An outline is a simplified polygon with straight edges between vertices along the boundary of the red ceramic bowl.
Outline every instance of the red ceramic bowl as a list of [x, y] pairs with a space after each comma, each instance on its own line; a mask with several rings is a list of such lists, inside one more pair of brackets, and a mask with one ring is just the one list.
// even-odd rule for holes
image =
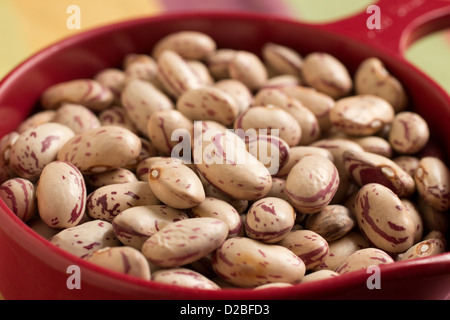
[[[450, 3], [446, 1], [415, 1], [384, 0], [377, 3], [381, 11], [382, 30], [369, 30], [365, 24], [370, 14], [364, 13], [340, 22], [324, 25], [310, 25], [284, 19], [245, 13], [201, 13], [165, 15], [120, 23], [89, 31], [59, 42], [36, 54], [12, 71], [0, 84], [0, 137], [11, 131], [34, 110], [43, 90], [52, 84], [73, 79], [91, 77], [101, 69], [120, 66], [125, 53], [149, 53], [154, 43], [167, 34], [182, 30], [197, 30], [212, 35], [219, 47], [242, 49], [259, 53], [263, 44], [269, 41], [289, 46], [304, 54], [314, 51], [327, 51], [345, 63], [351, 72], [367, 57], [378, 56], [387, 67], [405, 85], [411, 100], [411, 107], [425, 118], [431, 126], [433, 139], [445, 156], [450, 157], [450, 97], [433, 81], [405, 60], [402, 52], [410, 41], [431, 31], [450, 26]], [[6, 299], [263, 299], [449, 299], [450, 289], [450, 253], [413, 261], [399, 262], [381, 267], [381, 289], [368, 289], [366, 282], [370, 275], [363, 270], [332, 279], [285, 288], [254, 291], [247, 289], [226, 289], [219, 291], [201, 291], [145, 281], [97, 267], [55, 247], [24, 224], [0, 200], [0, 291]], [[81, 268], [81, 289], [68, 289], [67, 282], [71, 274], [68, 269], [72, 264]]]

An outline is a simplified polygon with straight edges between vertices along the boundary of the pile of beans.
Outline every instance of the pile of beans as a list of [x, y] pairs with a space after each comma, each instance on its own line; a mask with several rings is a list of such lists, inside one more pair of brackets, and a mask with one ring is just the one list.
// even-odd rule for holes
[[260, 288], [286, 286], [333, 277], [372, 266], [445, 253], [450, 210], [450, 173], [444, 159], [427, 151], [430, 135], [428, 125], [420, 115], [408, 110], [409, 102], [401, 84], [377, 58], [365, 59], [352, 76], [340, 61], [328, 53], [314, 52], [304, 56], [288, 47], [274, 43], [266, 43], [259, 54], [218, 47], [212, 38], [204, 33], [185, 31], [171, 34], [157, 42], [151, 53], [127, 54], [121, 67], [102, 70], [91, 79], [78, 79], [53, 85], [43, 92], [40, 103], [42, 108], [21, 123], [16, 130], [3, 137], [0, 143], [0, 198], [25, 223], [56, 246], [100, 266], [148, 280], [195, 288], [218, 290], [231, 287]]

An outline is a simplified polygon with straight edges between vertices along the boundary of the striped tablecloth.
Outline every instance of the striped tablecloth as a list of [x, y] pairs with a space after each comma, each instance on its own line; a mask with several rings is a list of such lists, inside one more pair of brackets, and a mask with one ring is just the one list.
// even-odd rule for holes
[[[129, 19], [155, 15], [171, 11], [216, 10], [243, 10], [255, 12], [265, 12], [273, 15], [284, 16], [307, 22], [324, 22], [341, 18], [365, 9], [375, 1], [371, 0], [268, 0], [38, 0], [0, 0], [0, 78], [2, 78], [18, 64], [32, 54], [62, 38], [99, 26]], [[450, 29], [430, 35], [413, 44], [407, 52], [407, 58], [435, 79], [450, 93]], [[69, 28], [67, 23], [72, 13], [69, 9], [74, 5], [80, 9], [79, 29]]]

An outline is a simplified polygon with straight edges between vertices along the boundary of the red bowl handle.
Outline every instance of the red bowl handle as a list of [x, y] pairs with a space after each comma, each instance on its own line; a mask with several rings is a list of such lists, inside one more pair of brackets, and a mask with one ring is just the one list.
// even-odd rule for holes
[[356, 39], [365, 44], [372, 47], [376, 47], [382, 51], [398, 57], [403, 57], [406, 49], [412, 42], [429, 33], [450, 27], [450, 0], [380, 0], [376, 3], [368, 7], [366, 11], [336, 22], [319, 25], [317, 27]]

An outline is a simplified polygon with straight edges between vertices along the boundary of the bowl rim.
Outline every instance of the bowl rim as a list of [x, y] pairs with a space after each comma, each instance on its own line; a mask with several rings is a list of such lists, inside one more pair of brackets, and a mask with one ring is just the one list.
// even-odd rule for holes
[[[277, 22], [299, 25], [303, 27], [316, 29], [314, 25], [297, 21], [290, 18], [274, 16], [259, 13], [202, 11], [200, 12], [166, 13], [148, 17], [143, 17], [112, 23], [82, 31], [74, 35], [63, 38], [49, 45], [30, 56], [13, 68], [0, 82], [0, 96], [2, 87], [13, 81], [39, 60], [46, 60], [48, 56], [64, 47], [69, 47], [96, 37], [103, 34], [113, 32], [128, 27], [152, 21], [158, 21], [188, 18], [210, 18], [214, 16], [224, 18], [234, 18], [256, 20], [269, 20]], [[6, 217], [16, 228], [15, 232], [24, 232], [29, 241], [33, 241], [43, 250], [49, 250], [52, 254], [57, 255], [95, 274], [111, 277], [120, 282], [129, 283], [145, 289], [162, 290], [181, 293], [189, 297], [195, 298], [198, 293], [197, 289], [174, 286], [138, 278], [103, 268], [67, 252], [51, 243], [32, 229], [9, 209], [4, 202], [0, 200], [0, 215], [6, 212]], [[219, 291], [211, 290], [205, 290], [206, 294], [216, 299], [226, 298], [231, 296], [235, 299], [248, 299], [248, 293], [252, 291], [252, 299], [276, 299], [276, 292], [294, 296], [299, 293], [304, 293], [310, 290], [317, 292], [331, 292], [364, 284], [367, 277], [365, 270], [360, 270], [331, 279], [325, 279], [312, 283], [306, 283], [281, 289], [277, 288], [256, 291], [251, 289], [235, 288], [225, 288]], [[393, 264], [389, 264], [380, 266], [384, 277], [394, 278], [408, 276], [436, 275], [436, 273], [448, 273], [450, 268], [450, 251], [435, 256], [405, 261], [397, 261]], [[420, 70], [405, 60], [400, 62], [409, 64], [426, 79], [436, 83]], [[442, 88], [442, 93], [446, 95], [448, 102], [450, 98]], [[402, 270], [402, 274], [398, 274], [398, 270]], [[320, 32], [327, 31], [320, 28]], [[422, 268], [425, 264], [428, 268]], [[346, 38], [345, 34], [340, 36]], [[441, 88], [437, 83], [436, 87]]]

